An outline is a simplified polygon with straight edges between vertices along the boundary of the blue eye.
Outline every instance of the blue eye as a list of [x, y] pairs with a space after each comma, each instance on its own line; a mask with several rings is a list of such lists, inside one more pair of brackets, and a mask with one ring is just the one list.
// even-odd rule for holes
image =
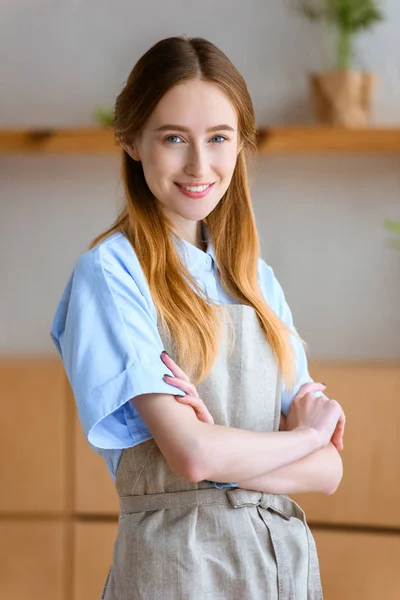
[[[219, 138], [221, 140], [226, 141], [227, 139], [227, 138], [223, 136], [217, 136], [219, 135], [215, 136], [212, 139], [216, 140], [214, 139]], [[220, 143], [222, 142], [217, 142]]]
[[[170, 135], [172, 136], [167, 136], [169, 137], [165, 138], [165, 141], [170, 141], [171, 138], [180, 139], [181, 139], [180, 137], [175, 135]], [[173, 141], [172, 143], [174, 143]]]

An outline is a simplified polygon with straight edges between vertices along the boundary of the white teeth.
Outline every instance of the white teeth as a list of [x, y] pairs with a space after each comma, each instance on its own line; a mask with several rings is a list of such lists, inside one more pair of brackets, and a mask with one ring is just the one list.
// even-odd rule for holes
[[209, 187], [211, 186], [207, 185], [204, 185], [202, 186], [180, 186], [184, 189], [193, 192], [201, 192], [205, 190]]

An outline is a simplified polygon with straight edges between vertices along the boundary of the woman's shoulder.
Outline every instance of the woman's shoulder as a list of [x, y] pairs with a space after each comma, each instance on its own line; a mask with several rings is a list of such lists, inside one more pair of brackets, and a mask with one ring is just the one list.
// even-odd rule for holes
[[131, 310], [134, 306], [154, 316], [155, 309], [147, 282], [137, 257], [129, 241], [123, 234], [115, 233], [100, 242], [79, 256], [73, 267], [58, 304], [53, 321], [51, 332], [53, 339], [58, 339], [64, 330], [68, 319], [72, 319], [72, 315], [78, 315], [80, 319], [89, 316], [94, 321], [97, 316], [101, 320], [104, 310], [117, 314]]
[[116, 232], [97, 243], [93, 248], [82, 253], [76, 262], [74, 268], [75, 274], [83, 274], [96, 276], [123, 271], [127, 272], [134, 276], [140, 274], [141, 268], [137, 256], [127, 237], [120, 232]]
[[147, 302], [152, 306], [152, 302], [148, 283], [141, 266], [136, 253], [127, 237], [120, 232], [116, 232], [101, 241], [92, 248], [83, 253], [77, 260], [73, 269], [72, 277], [76, 284], [81, 281], [99, 290], [107, 288], [109, 290], [123, 293], [129, 290], [129, 294], [138, 294], [145, 297]]

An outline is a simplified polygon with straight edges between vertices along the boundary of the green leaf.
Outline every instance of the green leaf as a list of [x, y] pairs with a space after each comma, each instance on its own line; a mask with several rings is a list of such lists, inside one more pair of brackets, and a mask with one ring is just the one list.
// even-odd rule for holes
[[97, 123], [98, 123], [102, 126], [109, 127], [107, 126], [112, 126], [114, 118], [114, 113], [113, 109], [96, 108], [93, 112], [93, 117]]
[[385, 219], [384, 224], [385, 228], [390, 231], [400, 235], [400, 221], [393, 220], [389, 219]]
[[377, 23], [384, 20], [384, 16], [379, 7], [379, 0], [300, 0], [300, 9], [304, 16], [313, 21], [325, 21], [336, 26], [339, 30], [351, 33], [355, 33], [359, 31], [369, 29]]

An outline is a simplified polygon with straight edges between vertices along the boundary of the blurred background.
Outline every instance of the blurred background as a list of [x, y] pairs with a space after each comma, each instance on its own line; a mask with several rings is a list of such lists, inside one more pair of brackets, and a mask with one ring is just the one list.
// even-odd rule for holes
[[[337, 22], [333, 13], [318, 13], [325, 0], [303, 6], [294, 0], [216, 0], [157, 1], [3, 0], [0, 9], [0, 277], [0, 395], [2, 411], [0, 493], [0, 598], [7, 600], [98, 600], [110, 565], [117, 526], [118, 501], [102, 459], [89, 448], [76, 418], [74, 403], [64, 371], [48, 336], [54, 312], [73, 265], [92, 239], [112, 222], [123, 199], [119, 150], [114, 147], [112, 132], [96, 117], [98, 109], [110, 110], [136, 60], [156, 41], [174, 35], [202, 36], [219, 46], [243, 74], [254, 102], [260, 134], [259, 154], [248, 163], [252, 195], [264, 259], [273, 266], [293, 313], [298, 331], [308, 344], [312, 377], [327, 383], [327, 394], [342, 403], [348, 416], [344, 455], [345, 477], [335, 496], [305, 495], [296, 499], [306, 510], [318, 546], [326, 600], [394, 600], [400, 598], [400, 437], [400, 253], [396, 247], [396, 223], [400, 218], [400, 6], [398, 0], [381, 1], [380, 12], [351, 25]], [[361, 73], [368, 73], [369, 90]]]

